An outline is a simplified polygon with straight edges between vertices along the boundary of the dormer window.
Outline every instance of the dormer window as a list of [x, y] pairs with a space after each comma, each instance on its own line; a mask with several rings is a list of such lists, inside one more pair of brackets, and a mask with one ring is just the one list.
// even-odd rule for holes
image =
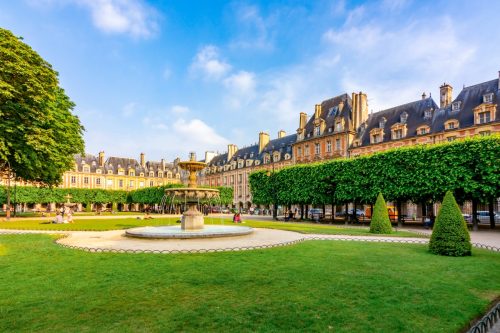
[[154, 172], [150, 171], [149, 173], [149, 177], [154, 177]]
[[490, 93], [483, 95], [483, 103], [492, 103], [493, 101], [493, 93]]
[[291, 157], [291, 155], [289, 154], [285, 154], [285, 158], [284, 156], [285, 160], [289, 160]]
[[400, 116], [400, 122], [403, 124], [405, 124], [407, 120], [408, 116], [409, 115], [405, 112], [403, 112]]
[[315, 135], [318, 136], [321, 134], [321, 131], [319, 126], [316, 126], [315, 129]]
[[381, 135], [379, 134], [375, 134], [373, 135], [372, 136], [372, 143], [377, 143], [381, 142]]
[[142, 171], [140, 174], [140, 177], [144, 177], [144, 173]]
[[338, 110], [338, 106], [334, 106], [336, 107], [331, 107], [330, 110], [329, 108], [328, 117], [333, 116], [335, 115], [337, 110]]
[[453, 102], [452, 105], [452, 112], [455, 112], [460, 111], [461, 105], [461, 101], [455, 101], [457, 102]]
[[453, 119], [451, 120], [449, 120], [444, 123], [445, 129], [446, 130], [451, 130], [459, 128], [459, 124], [457, 120]]
[[264, 164], [265, 164], [269, 163], [270, 159], [269, 155], [266, 154], [264, 157], [264, 161], [263, 159]]
[[108, 174], [113, 174], [113, 171], [112, 170], [108, 170]]
[[276, 152], [276, 153], [273, 154], [273, 160], [274, 162], [278, 162], [280, 159], [280, 154]]
[[429, 110], [425, 110], [424, 113], [424, 119], [431, 119], [432, 117], [432, 111], [434, 110], [430, 109], [427, 109]]
[[102, 172], [102, 170], [101, 169], [97, 169], [96, 172], [97, 174], [101, 174]]
[[386, 119], [387, 118], [382, 118], [379, 122], [379, 128], [383, 128], [385, 127]]
[[393, 139], [401, 139], [403, 135], [403, 133], [402, 129], [398, 129], [393, 131]]
[[158, 172], [158, 177], [162, 178], [163, 176], [163, 172]]
[[86, 167], [83, 167], [83, 172], [87, 172], [86, 173], [90, 172], [90, 170], [88, 166], [84, 166]]
[[335, 125], [335, 130], [338, 131], [342, 131], [342, 123], [339, 121], [337, 121]]

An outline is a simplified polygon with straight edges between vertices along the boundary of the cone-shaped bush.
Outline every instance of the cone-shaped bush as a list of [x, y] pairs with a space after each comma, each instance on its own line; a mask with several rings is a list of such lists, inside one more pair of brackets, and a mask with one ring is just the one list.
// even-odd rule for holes
[[390, 234], [392, 231], [392, 226], [390, 221], [387, 207], [384, 199], [381, 192], [379, 193], [374, 208], [370, 225], [370, 232], [377, 234]]
[[430, 240], [429, 247], [430, 252], [441, 255], [452, 256], [466, 256], [471, 255], [471, 246], [470, 237], [465, 220], [464, 219], [452, 193], [448, 191], [445, 196], [435, 222], [432, 235]]

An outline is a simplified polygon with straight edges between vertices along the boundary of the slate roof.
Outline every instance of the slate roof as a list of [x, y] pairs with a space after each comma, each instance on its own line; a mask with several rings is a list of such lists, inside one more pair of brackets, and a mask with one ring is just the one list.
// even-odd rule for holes
[[[352, 101], [350, 96], [346, 93], [326, 100], [321, 103], [321, 109], [320, 118], [325, 120], [325, 133], [328, 133], [328, 129], [332, 127], [332, 132], [334, 131], [335, 121], [338, 119], [344, 119], [344, 123], [346, 127], [351, 126], [352, 122]], [[307, 139], [310, 137], [314, 137], [314, 122], [315, 118], [313, 115], [307, 122], [305, 127], [304, 138]], [[344, 105], [341, 111], [339, 105], [342, 101]]]
[[[473, 109], [483, 103], [483, 95], [490, 93], [493, 93], [493, 99], [492, 104], [497, 104], [496, 116], [495, 118], [498, 122], [500, 118], [500, 108], [498, 104], [500, 100], [499, 80], [496, 79], [467, 87], [464, 87], [457, 97], [453, 101], [450, 105], [437, 111], [431, 128], [432, 132], [439, 132], [444, 131], [444, 124], [447, 120], [454, 119], [459, 120], [459, 128], [466, 128], [474, 125], [474, 118]], [[452, 111], [452, 104], [457, 101], [461, 101], [460, 111]]]
[[89, 165], [90, 167], [90, 172], [94, 173], [98, 167], [99, 166], [98, 162], [98, 158], [93, 155], [89, 154], [87, 154], [83, 156], [81, 155], [76, 155], [74, 158], [75, 162], [77, 166], [77, 170], [80, 172], [83, 172], [83, 168], [84, 164]]
[[384, 135], [383, 142], [391, 141], [391, 128], [393, 125], [401, 122], [401, 115], [406, 112], [407, 116], [406, 124], [407, 128], [407, 133], [406, 138], [416, 136], [418, 127], [424, 125], [432, 126], [433, 118], [425, 119], [424, 114], [426, 110], [430, 110], [434, 113], [438, 106], [431, 97], [423, 99], [401, 105], [374, 113], [370, 114], [367, 120], [357, 131], [356, 139], [360, 139], [361, 145], [364, 146], [370, 144], [370, 131], [375, 128], [379, 128], [380, 121], [385, 117]]

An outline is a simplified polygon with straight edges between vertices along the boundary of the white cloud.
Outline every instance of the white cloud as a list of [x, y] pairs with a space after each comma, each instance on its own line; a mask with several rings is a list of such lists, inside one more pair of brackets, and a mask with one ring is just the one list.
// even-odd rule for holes
[[231, 69], [231, 65], [224, 61], [225, 60], [220, 59], [219, 50], [216, 46], [212, 45], [207, 45], [200, 50], [195, 57], [190, 67], [190, 71], [196, 75], [201, 74], [205, 79], [216, 80], [220, 79], [226, 75]]
[[131, 116], [135, 113], [137, 106], [138, 105], [134, 102], [130, 102], [123, 107], [122, 111], [122, 115], [127, 118]]
[[115, 34], [128, 34], [134, 37], [150, 37], [156, 33], [158, 26], [156, 20], [156, 12], [150, 7], [139, 0], [70, 0], [88, 9], [91, 13], [93, 23], [98, 29], [106, 33]]
[[256, 83], [255, 74], [250, 72], [244, 71], [239, 71], [238, 73], [228, 76], [223, 82], [225, 86], [229, 93], [226, 97], [226, 102], [230, 107], [235, 108], [239, 108], [244, 105], [247, 105], [250, 101], [254, 99], [256, 94]]
[[185, 106], [177, 105], [175, 105], [170, 108], [171, 112], [175, 114], [184, 114], [189, 112], [189, 108]]

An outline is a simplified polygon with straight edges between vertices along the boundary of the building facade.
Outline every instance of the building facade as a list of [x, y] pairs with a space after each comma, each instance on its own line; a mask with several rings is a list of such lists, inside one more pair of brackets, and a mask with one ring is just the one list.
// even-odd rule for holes
[[180, 160], [176, 159], [173, 163], [166, 163], [163, 159], [159, 162], [145, 161], [145, 155], [141, 152], [139, 161], [130, 158], [112, 157], [105, 159], [105, 155], [102, 150], [97, 157], [93, 155], [88, 154], [84, 156], [76, 155], [74, 169], [64, 172], [63, 181], [59, 187], [66, 188], [82, 188], [95, 189], [122, 190], [129, 191], [143, 188], [177, 183], [181, 183], [181, 171], [177, 164]]
[[277, 139], [269, 141], [269, 134], [259, 133], [259, 144], [239, 149], [234, 145], [228, 145], [228, 152], [211, 158], [206, 169], [202, 173], [201, 184], [213, 186], [231, 186], [234, 190], [234, 199], [233, 204], [237, 207], [250, 207], [252, 203], [247, 176], [253, 171], [263, 169], [276, 170], [289, 165], [365, 155], [394, 148], [419, 144], [430, 144], [451, 141], [479, 135], [488, 135], [500, 132], [500, 71], [499, 78], [463, 88], [456, 98], [453, 97], [453, 88], [445, 83], [440, 88], [439, 107], [431, 97], [427, 97], [425, 93], [418, 100], [374, 113], [368, 113], [367, 95], [361, 92], [336, 96], [315, 105], [314, 112], [309, 119], [307, 113], [300, 113], [297, 134], [286, 136], [281, 130]]

